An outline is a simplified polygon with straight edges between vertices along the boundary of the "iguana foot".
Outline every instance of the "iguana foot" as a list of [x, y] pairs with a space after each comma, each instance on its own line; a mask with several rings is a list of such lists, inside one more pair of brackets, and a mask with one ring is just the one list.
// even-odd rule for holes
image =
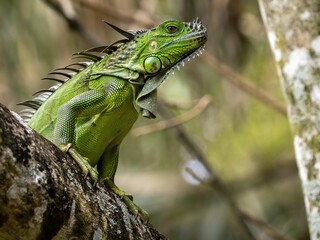
[[62, 146], [61, 145], [60, 149], [65, 152], [68, 152], [71, 156], [78, 164], [83, 172], [84, 172], [85, 176], [90, 175], [90, 176], [94, 181], [96, 183], [98, 179], [98, 171], [93, 167], [89, 164], [89, 159], [85, 157], [84, 157], [75, 149], [71, 147], [71, 144], [66, 144], [68, 145]]
[[125, 203], [132, 214], [136, 215], [140, 214], [143, 219], [148, 222], [149, 221], [149, 217], [148, 213], [133, 202], [133, 198], [131, 194], [127, 194], [123, 191], [117, 187], [111, 179], [104, 179], [107, 186], [116, 194], [121, 197], [121, 198]]

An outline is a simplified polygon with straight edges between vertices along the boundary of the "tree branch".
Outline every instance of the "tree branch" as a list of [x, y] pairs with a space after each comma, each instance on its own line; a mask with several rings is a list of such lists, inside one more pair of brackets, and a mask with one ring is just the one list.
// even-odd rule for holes
[[263, 103], [272, 108], [281, 114], [286, 115], [286, 109], [285, 105], [281, 103], [277, 100], [271, 95], [267, 92], [261, 88], [253, 84], [250, 80], [245, 78], [230, 67], [223, 63], [218, 61], [218, 60], [208, 53], [204, 53], [200, 58], [208, 64], [220, 74], [225, 77], [226, 81], [227, 81], [236, 86], [243, 91], [249, 95], [252, 96]]
[[53, 0], [43, 0], [46, 4], [65, 20], [68, 24], [69, 28], [77, 32], [81, 35], [84, 40], [90, 43], [95, 46], [99, 44], [99, 43], [93, 35], [79, 22], [76, 14], [73, 8], [73, 5], [69, 2], [70, 0], [66, 1], [66, 0], [57, 2]]
[[94, 187], [90, 179], [85, 179], [78, 165], [66, 154], [62, 152], [54, 145], [30, 129], [25, 127], [12, 115], [10, 111], [0, 104], [0, 177], [1, 181], [0, 188], [0, 239], [69, 239], [74, 238], [83, 239], [166, 239], [149, 224], [145, 222], [138, 216], [133, 216], [119, 197], [112, 192], [100, 182]]

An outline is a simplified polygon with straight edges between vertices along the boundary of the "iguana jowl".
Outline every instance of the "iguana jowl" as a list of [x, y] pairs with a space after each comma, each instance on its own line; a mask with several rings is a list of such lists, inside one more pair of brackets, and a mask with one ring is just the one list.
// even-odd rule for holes
[[194, 22], [165, 21], [156, 27], [149, 30], [129, 31], [124, 31], [113, 25], [108, 24], [127, 38], [116, 42], [111, 45], [94, 48], [74, 54], [89, 61], [70, 64], [66, 67], [55, 70], [46, 79], [58, 81], [58, 84], [47, 90], [38, 91], [38, 96], [31, 100], [21, 103], [31, 108], [21, 111], [21, 115], [27, 122], [29, 126], [72, 156], [80, 166], [84, 172], [89, 174], [96, 182], [98, 178], [105, 179], [108, 185], [113, 191], [121, 196], [133, 213], [140, 213], [146, 217], [146, 213], [132, 202], [132, 198], [116, 187], [113, 181], [117, 167], [120, 143], [129, 131], [139, 115], [149, 118], [156, 118], [156, 98], [157, 88], [167, 77], [170, 72], [184, 64], [184, 60], [189, 60], [190, 56], [201, 53], [207, 38], [206, 29], [197, 18]]

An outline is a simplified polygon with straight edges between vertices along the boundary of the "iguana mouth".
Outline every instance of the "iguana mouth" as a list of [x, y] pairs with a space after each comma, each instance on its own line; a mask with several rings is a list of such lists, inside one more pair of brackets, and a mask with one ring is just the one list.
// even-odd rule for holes
[[184, 40], [192, 41], [194, 40], [199, 41], [200, 44], [205, 44], [205, 43], [207, 40], [207, 30], [198, 18], [192, 21], [194, 22], [184, 22], [185, 26], [190, 28], [191, 33], [183, 36], [179, 39], [180, 41], [186, 39]]
[[202, 24], [198, 17], [191, 22], [184, 22], [185, 26], [189, 27], [191, 32], [192, 33], [183, 36], [176, 41], [178, 41], [183, 43], [184, 41], [188, 42], [193, 41], [197, 41], [200, 46], [200, 47], [196, 49], [192, 52], [188, 52], [183, 56], [182, 56], [181, 60], [174, 65], [170, 68], [169, 72], [173, 74], [175, 69], [180, 69], [180, 67], [184, 66], [186, 60], [190, 61], [191, 57], [194, 58], [197, 56], [201, 55], [204, 50], [204, 44], [206, 43], [207, 39], [207, 30]]
[[197, 55], [197, 57], [201, 55], [205, 49], [205, 46], [203, 45], [197, 49], [192, 53], [187, 55], [184, 57], [177, 63], [171, 67], [167, 73], [166, 72], [165, 78], [167, 78], [170, 73], [173, 74], [174, 74], [175, 69], [180, 70], [180, 68], [184, 66], [186, 61], [188, 62], [192, 59], [190, 58], [194, 59]]

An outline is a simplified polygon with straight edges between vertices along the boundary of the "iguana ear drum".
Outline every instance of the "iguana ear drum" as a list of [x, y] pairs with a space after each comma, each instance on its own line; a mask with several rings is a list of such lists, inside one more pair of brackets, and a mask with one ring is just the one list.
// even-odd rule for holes
[[145, 58], [143, 65], [145, 69], [146, 72], [150, 74], [154, 74], [161, 70], [162, 65], [161, 61], [158, 57], [152, 56]]

